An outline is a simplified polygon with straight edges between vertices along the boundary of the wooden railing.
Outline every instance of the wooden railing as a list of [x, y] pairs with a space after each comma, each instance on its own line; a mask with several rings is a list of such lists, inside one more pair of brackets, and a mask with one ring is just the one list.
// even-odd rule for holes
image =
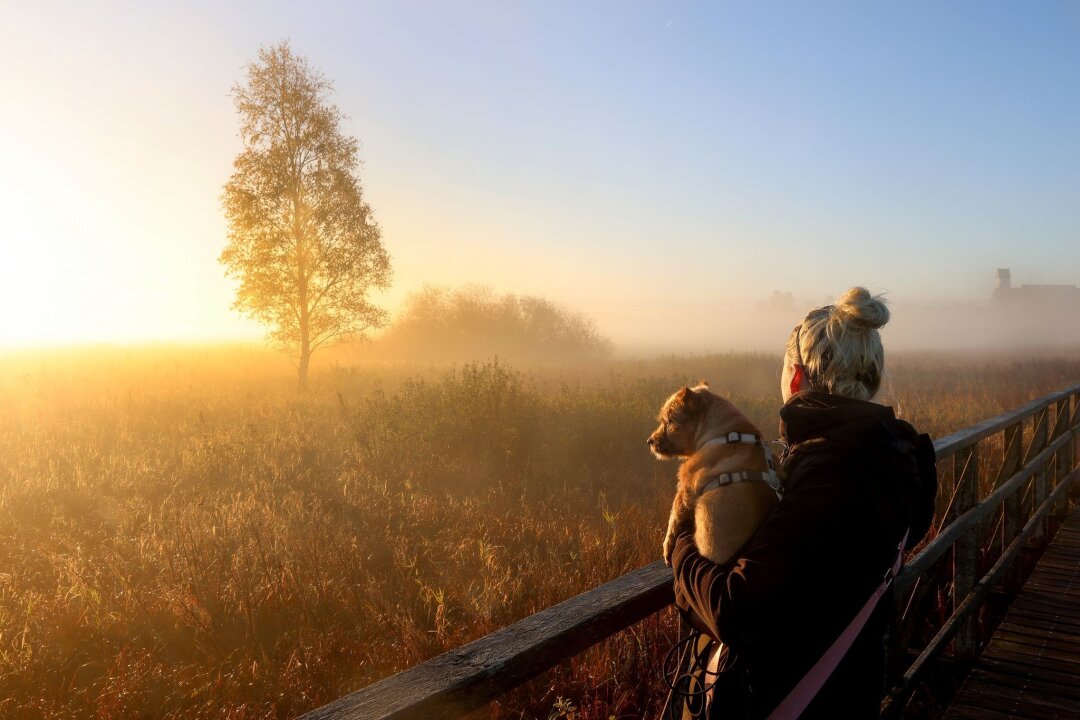
[[[1001, 582], [1006, 593], [1015, 593], [1022, 579], [1017, 558], [1025, 548], [1039, 549], [1048, 540], [1050, 525], [1065, 517], [1068, 489], [1080, 476], [1076, 463], [1076, 448], [1080, 427], [1080, 388], [1077, 384], [935, 441], [940, 483], [936, 533], [909, 558], [895, 582], [896, 621], [888, 636], [891, 688], [882, 706], [883, 716], [900, 716], [931, 666], [946, 653], [962, 665], [971, 661], [988, 638], [990, 628], [977, 612], [992, 589]], [[371, 720], [455, 718], [482, 706], [551, 667], [672, 603], [671, 570], [658, 561], [339, 699], [303, 716], [304, 720]]]
[[[942, 489], [950, 493], [942, 515], [946, 524], [906, 564], [895, 583], [896, 623], [889, 639], [891, 686], [882, 707], [883, 717], [901, 716], [910, 698], [936, 660], [952, 645], [952, 658], [963, 667], [971, 662], [988, 639], [992, 628], [976, 615], [989, 593], [1003, 580], [1006, 595], [1015, 595], [1022, 579], [1017, 558], [1025, 548], [1041, 549], [1048, 541], [1048, 525], [1064, 518], [1068, 508], [1068, 491], [1080, 477], [1076, 464], [1077, 437], [1080, 432], [1080, 385], [1075, 385], [935, 441]], [[934, 635], [923, 643], [913, 636], [920, 630], [933, 625], [925, 621], [944, 600], [949, 613]], [[906, 664], [912, 647], [921, 648], [912, 663]]]

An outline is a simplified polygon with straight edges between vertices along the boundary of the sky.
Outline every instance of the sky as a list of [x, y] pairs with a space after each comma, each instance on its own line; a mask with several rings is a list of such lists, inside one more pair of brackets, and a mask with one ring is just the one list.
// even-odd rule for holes
[[241, 143], [230, 93], [261, 46], [285, 39], [336, 84], [334, 100], [348, 117], [343, 129], [361, 142], [361, 178], [394, 265], [394, 286], [373, 299], [391, 310], [423, 284], [485, 283], [500, 292], [541, 295], [590, 315], [616, 343], [672, 342], [748, 309], [780, 289], [814, 306], [856, 284], [887, 294], [895, 306], [986, 302], [998, 267], [1011, 267], [1014, 283], [1080, 283], [1080, 4], [1069, 2], [758, 3], [684, 2], [20, 2], [0, 0], [0, 306], [6, 309], [0, 344], [253, 338], [263, 331], [230, 308], [235, 287], [216, 260], [227, 238], [219, 197]]

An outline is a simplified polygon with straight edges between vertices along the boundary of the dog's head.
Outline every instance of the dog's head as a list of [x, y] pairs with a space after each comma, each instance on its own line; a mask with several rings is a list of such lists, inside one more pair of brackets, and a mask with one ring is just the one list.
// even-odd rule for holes
[[705, 383], [701, 383], [696, 388], [684, 387], [672, 395], [664, 404], [658, 416], [659, 427], [648, 438], [647, 443], [654, 455], [661, 460], [688, 456], [696, 452], [696, 440], [700, 424], [704, 418], [713, 397]]

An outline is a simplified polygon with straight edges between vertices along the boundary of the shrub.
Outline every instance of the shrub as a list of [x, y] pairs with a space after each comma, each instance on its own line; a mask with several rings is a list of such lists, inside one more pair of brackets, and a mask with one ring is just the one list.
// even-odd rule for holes
[[613, 345], [598, 332], [591, 320], [580, 314], [561, 307], [543, 298], [510, 294], [498, 295], [483, 286], [468, 286], [454, 290], [428, 286], [407, 298], [403, 309], [391, 326], [374, 344], [374, 356], [390, 360], [437, 362], [461, 362], [497, 356], [524, 363], [561, 363], [594, 360], [610, 356]]

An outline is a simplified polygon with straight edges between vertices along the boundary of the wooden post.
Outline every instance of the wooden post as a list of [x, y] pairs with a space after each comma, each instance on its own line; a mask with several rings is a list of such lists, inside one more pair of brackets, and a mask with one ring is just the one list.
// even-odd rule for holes
[[[1034, 429], [1025, 464], [1047, 446], [1049, 434], [1049, 409], [1048, 406], [1034, 415]], [[1047, 496], [1048, 492], [1048, 483], [1047, 470], [1045, 464], [1036, 471], [1033, 483], [1032, 501], [1030, 514], [1040, 506]], [[1032, 535], [1033, 542], [1037, 545], [1041, 545], [1045, 536], [1046, 522], [1042, 520]], [[1025, 519], [1030, 518], [1029, 513]]]
[[[972, 590], [978, 577], [979, 523], [974, 523], [971, 528], [957, 539], [954, 550], [953, 610], [958, 607]], [[954, 457], [954, 475], [956, 486], [954, 508], [958, 517], [975, 505], [978, 500], [979, 466], [978, 442], [956, 453]], [[954, 645], [956, 657], [963, 662], [972, 660], [977, 650], [976, 618], [972, 616], [966, 619], [959, 628], [955, 637]]]
[[897, 684], [906, 668], [905, 663], [906, 635], [903, 630], [904, 626], [903, 614], [906, 608], [906, 599], [907, 593], [895, 591], [894, 587], [893, 598], [895, 608], [889, 619], [885, 637], [886, 667], [886, 685], [891, 688]]
[[[1075, 429], [1080, 425], [1080, 393], [1071, 395], [1071, 411], [1069, 423], [1070, 432]], [[1073, 439], [1068, 446], [1069, 450], [1068, 454], [1067, 465], [1069, 472], [1077, 466], [1077, 448], [1080, 441], [1080, 433], [1074, 434]], [[1080, 483], [1076, 483], [1066, 495], [1066, 502], [1070, 496], [1074, 497], [1080, 494]]]
[[[1004, 453], [1002, 466], [995, 487], [1011, 478], [1021, 468], [1022, 442], [1022, 422], [1017, 422], [1005, 428], [1003, 432]], [[1011, 494], [1005, 501], [1003, 507], [1003, 534], [1002, 553], [1014, 539], [1022, 526], [1020, 503], [1022, 488]], [[1021, 585], [1021, 576], [1018, 563], [1013, 563], [1005, 574], [1004, 583], [1006, 593], [1015, 594], [1019, 592]]]
[[[1057, 488], [1069, 472], [1066, 467], [1066, 458], [1069, 448], [1065, 446], [1055, 453], [1053, 459], [1052, 490]], [[1068, 502], [1067, 497], [1063, 496], [1059, 496], [1050, 514], [1054, 521], [1054, 525], [1055, 533], [1060, 524], [1067, 518]]]
[[[1069, 431], [1069, 423], [1071, 419], [1071, 398], [1067, 396], [1058, 401], [1056, 408], [1054, 429], [1050, 440], [1056, 440], [1063, 434]], [[1053, 463], [1052, 484], [1054, 489], [1068, 473], [1071, 468], [1067, 465], [1069, 458], [1070, 444], [1066, 444], [1054, 454]], [[1065, 520], [1068, 508], [1068, 501], [1066, 496], [1059, 496], [1060, 498], [1053, 508], [1052, 513], [1054, 519], [1058, 525]]]
[[1055, 415], [1055, 419], [1052, 430], [1049, 436], [1049, 443], [1057, 439], [1067, 430], [1070, 419], [1070, 398], [1066, 397], [1061, 400], [1056, 404]]

